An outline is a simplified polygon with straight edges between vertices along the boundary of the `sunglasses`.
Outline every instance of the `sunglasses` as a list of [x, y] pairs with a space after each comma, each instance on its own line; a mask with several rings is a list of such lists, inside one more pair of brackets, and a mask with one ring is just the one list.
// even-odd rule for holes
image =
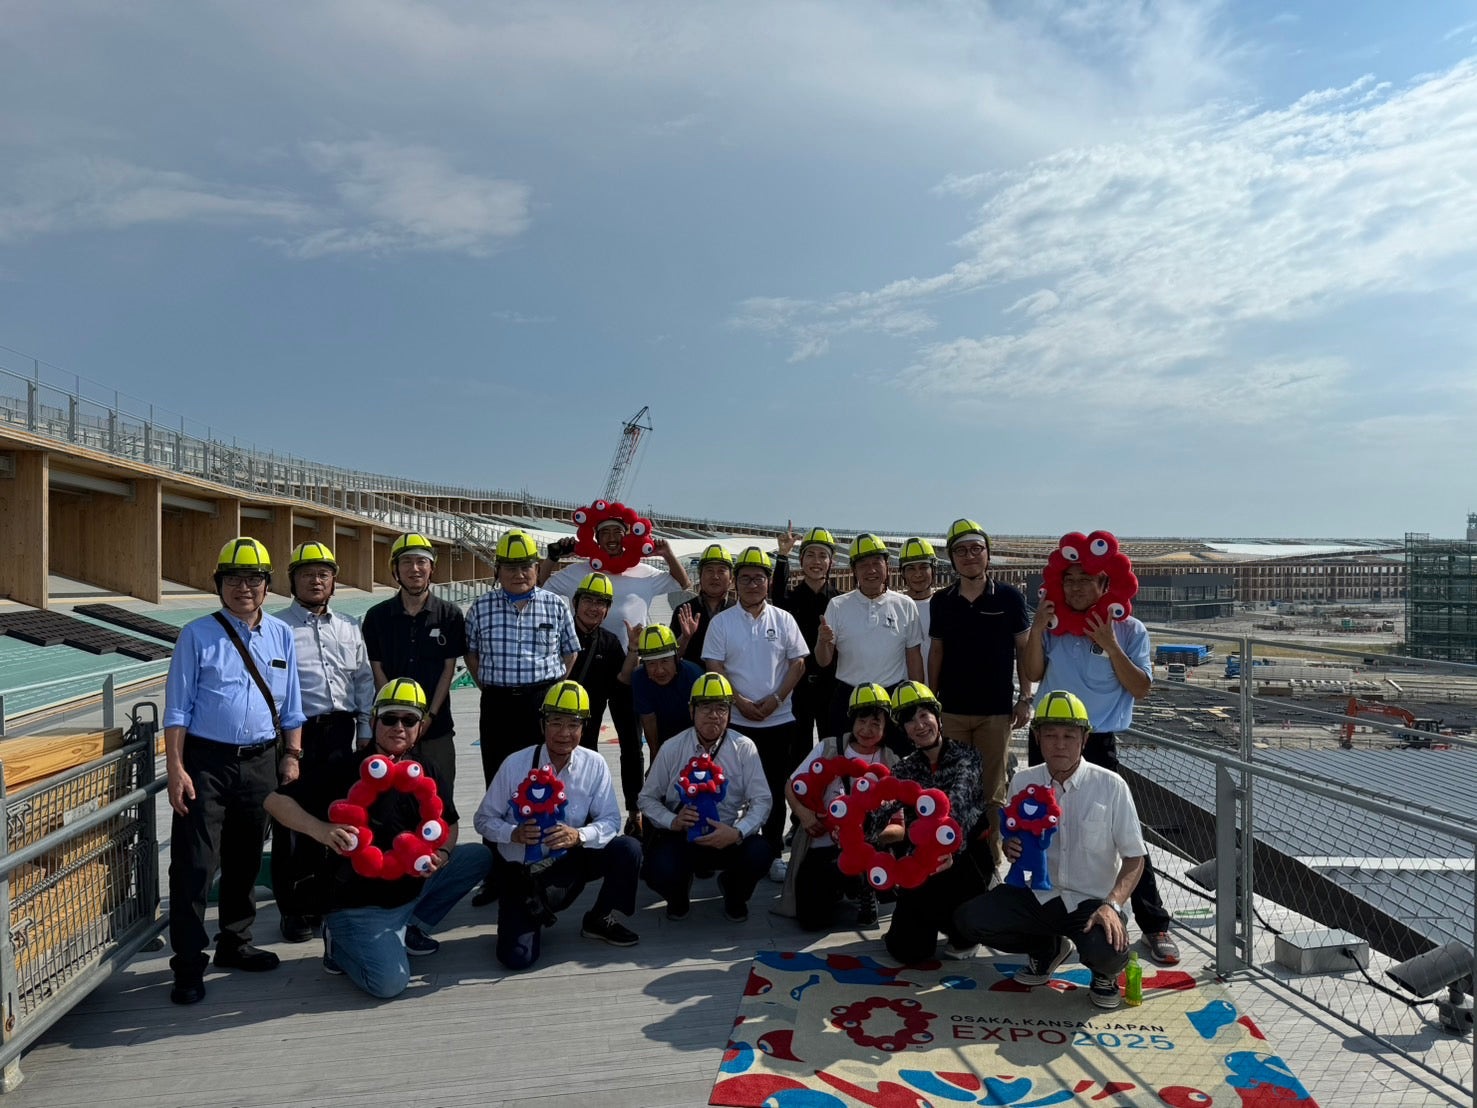
[[408, 729], [416, 728], [420, 723], [423, 717], [411, 714], [399, 714], [388, 713], [377, 716], [378, 721], [389, 727], [402, 727]]

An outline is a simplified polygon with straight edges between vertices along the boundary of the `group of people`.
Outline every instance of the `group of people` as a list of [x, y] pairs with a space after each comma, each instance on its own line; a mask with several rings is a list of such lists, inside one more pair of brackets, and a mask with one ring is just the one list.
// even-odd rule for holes
[[[495, 586], [462, 611], [431, 591], [437, 551], [423, 535], [403, 534], [390, 548], [397, 593], [356, 620], [331, 609], [337, 563], [324, 543], [298, 545], [287, 567], [293, 602], [277, 617], [262, 611], [273, 567], [263, 544], [243, 536], [222, 548], [215, 579], [223, 610], [185, 625], [169, 671], [164, 719], [169, 800], [175, 812], [169, 878], [175, 1003], [200, 1001], [209, 960], [204, 908], [213, 874], [220, 872], [216, 967], [260, 972], [277, 967], [278, 955], [253, 945], [254, 888], [268, 826], [272, 834], [272, 880], [286, 942], [324, 938], [324, 967], [378, 997], [394, 996], [409, 984], [409, 957], [435, 952], [434, 929], [461, 898], [497, 903], [496, 958], [511, 970], [536, 964], [542, 933], [595, 881], [601, 887], [579, 930], [584, 937], [629, 947], [640, 881], [664, 900], [668, 920], [688, 917], [694, 880], [715, 876], [725, 918], [742, 923], [765, 876], [784, 885], [775, 909], [808, 930], [829, 930], [847, 912], [865, 929], [879, 923], [878, 891], [839, 869], [840, 850], [820, 812], [852, 783], [838, 775], [818, 799], [795, 788], [814, 761], [842, 757], [885, 766], [892, 776], [945, 792], [963, 840], [920, 885], [883, 892], [893, 905], [884, 940], [891, 957], [910, 964], [945, 955], [967, 958], [979, 942], [1029, 956], [1016, 981], [1044, 983], [1075, 945], [1093, 972], [1093, 1001], [1117, 1003], [1116, 973], [1127, 959], [1126, 907], [1131, 902], [1150, 957], [1166, 965], [1179, 961], [1127, 787], [1116, 773], [1116, 738], [1152, 682], [1147, 634], [1138, 620], [1093, 620], [1086, 636], [1050, 636], [1051, 601], [1030, 614], [1021, 591], [989, 577], [989, 536], [977, 522], [961, 518], [948, 529], [944, 552], [958, 579], [935, 592], [933, 546], [909, 538], [899, 558], [905, 592], [889, 589], [892, 553], [877, 535], [859, 534], [847, 550], [856, 588], [839, 593], [831, 579], [838, 542], [823, 527], [780, 536], [777, 557], [754, 545], [734, 554], [714, 543], [699, 555], [697, 592], [665, 625], [649, 619], [651, 600], [690, 587], [686, 571], [665, 541], [652, 543], [666, 571], [641, 563], [617, 573], [558, 563], [571, 549], [510, 530], [496, 543]], [[1020, 852], [999, 824], [1009, 794], [1051, 783], [1064, 813], [1048, 856], [1055, 888], [1049, 892], [1000, 884], [1000, 869]], [[479, 750], [485, 793], [472, 820], [479, 843], [460, 834], [450, 690], [460, 658], [480, 691]], [[866, 817], [866, 841], [889, 855], [907, 854], [911, 809], [891, 804]], [[1108, 582], [1068, 569], [1064, 602], [1087, 612]], [[620, 743], [620, 797], [596, 742], [608, 712]], [[1029, 723], [1029, 765], [1006, 786], [1010, 733]], [[625, 541], [625, 521], [605, 519], [595, 538], [614, 559]]]

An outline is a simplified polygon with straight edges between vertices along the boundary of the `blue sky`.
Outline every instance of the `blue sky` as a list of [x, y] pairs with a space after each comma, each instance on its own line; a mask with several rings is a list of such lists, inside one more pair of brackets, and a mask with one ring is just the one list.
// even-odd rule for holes
[[1477, 175], [1477, 4], [917, 3], [519, 3], [389, 0], [178, 4], [7, 0], [0, 41], [0, 343], [271, 449], [433, 480], [587, 500], [600, 490], [621, 421], [648, 403], [655, 426], [630, 501], [728, 518], [935, 531], [965, 513], [999, 532], [1327, 536], [1457, 535], [1475, 507]]

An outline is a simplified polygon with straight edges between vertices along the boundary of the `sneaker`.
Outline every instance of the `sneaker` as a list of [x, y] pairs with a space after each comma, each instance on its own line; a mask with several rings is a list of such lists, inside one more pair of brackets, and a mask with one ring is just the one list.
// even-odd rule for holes
[[223, 946], [218, 944], [213, 960], [216, 967], [226, 969], [238, 969], [248, 972], [263, 972], [276, 969], [281, 962], [277, 954], [246, 944]]
[[1121, 997], [1117, 982], [1117, 976], [1092, 972], [1090, 988], [1090, 996], [1093, 1004], [1100, 1008], [1107, 1009], [1117, 1009], [1121, 1003]]
[[332, 956], [332, 946], [330, 934], [325, 927], [323, 934], [324, 942], [324, 951], [322, 962], [324, 973], [331, 975], [344, 975], [344, 971]]
[[1025, 966], [1014, 974], [1014, 981], [1029, 986], [1035, 986], [1045, 984], [1051, 980], [1056, 970], [1067, 958], [1073, 950], [1073, 944], [1064, 936], [1058, 936], [1056, 952], [1048, 958], [1031, 956]]
[[768, 875], [770, 881], [778, 883], [783, 883], [786, 879], [788, 871], [788, 866], [786, 861], [782, 858], [776, 858], [771, 865]]
[[[979, 944], [956, 944], [951, 942], [943, 951], [943, 957], [955, 960], [968, 960], [974, 958], [979, 950]], [[1017, 974], [1017, 981], [1021, 976]]]
[[1177, 965], [1181, 959], [1181, 953], [1177, 944], [1168, 931], [1153, 933], [1145, 933], [1143, 939], [1152, 960], [1160, 965]]
[[858, 894], [857, 903], [857, 923], [859, 928], [870, 928], [878, 925], [878, 903], [876, 893], [872, 888], [866, 887]]
[[313, 927], [310, 917], [298, 915], [286, 915], [280, 918], [280, 931], [284, 941], [295, 944], [309, 942], [313, 936]]
[[441, 944], [423, 931], [419, 926], [409, 925], [406, 930], [404, 942], [407, 954], [412, 956], [429, 955], [437, 952]]
[[600, 940], [614, 946], [627, 947], [637, 945], [640, 937], [617, 920], [614, 912], [608, 913], [603, 919], [597, 916], [592, 910], [583, 917], [580, 934], [586, 938]]

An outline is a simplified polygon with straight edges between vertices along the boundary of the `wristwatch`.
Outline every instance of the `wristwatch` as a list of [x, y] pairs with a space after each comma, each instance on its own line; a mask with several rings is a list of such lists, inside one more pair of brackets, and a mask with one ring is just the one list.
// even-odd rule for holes
[[1117, 914], [1122, 922], [1126, 924], [1128, 921], [1128, 915], [1125, 906], [1109, 900], [1104, 900], [1103, 904], [1113, 909]]
[[300, 761], [303, 757], [303, 751], [300, 749], [288, 748], [284, 748], [282, 756]]

